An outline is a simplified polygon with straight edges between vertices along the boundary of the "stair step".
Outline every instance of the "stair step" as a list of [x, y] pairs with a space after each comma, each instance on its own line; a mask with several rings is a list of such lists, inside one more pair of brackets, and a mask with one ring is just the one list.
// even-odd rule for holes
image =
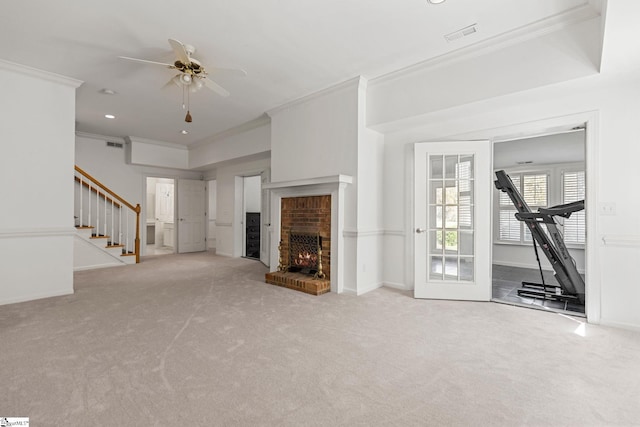
[[126, 247], [124, 246], [126, 245], [120, 244], [108, 244], [107, 243], [106, 248]]
[[96, 227], [91, 226], [76, 226], [75, 228], [80, 230], [83, 229], [92, 229]]
[[108, 239], [111, 238], [111, 236], [105, 235], [93, 235], [92, 234], [91, 239], [96, 239], [101, 238], [99, 239], [106, 238]]

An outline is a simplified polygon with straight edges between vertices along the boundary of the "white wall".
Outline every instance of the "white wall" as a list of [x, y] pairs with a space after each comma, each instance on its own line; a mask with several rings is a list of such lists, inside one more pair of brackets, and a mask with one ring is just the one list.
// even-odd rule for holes
[[189, 167], [193, 169], [196, 168], [200, 169], [213, 167], [218, 164], [240, 158], [266, 154], [270, 149], [271, 127], [268, 119], [262, 119], [249, 124], [246, 126], [232, 131], [227, 134], [218, 136], [214, 139], [204, 141], [191, 147], [189, 151]]
[[74, 193], [73, 180], [73, 162], [75, 103], [75, 89], [81, 82], [64, 77], [0, 61], [0, 115], [3, 119], [0, 128], [0, 140], [3, 152], [0, 158], [0, 179], [3, 184], [0, 194], [3, 206], [0, 215], [0, 304], [73, 293], [73, 241], [75, 234], [73, 214]]
[[382, 286], [383, 282], [383, 247], [384, 241], [383, 202], [382, 192], [383, 184], [383, 169], [384, 135], [366, 128], [367, 105], [366, 90], [366, 84], [363, 80], [359, 87], [358, 108], [357, 183], [357, 229], [354, 234], [357, 238], [357, 257], [356, 261], [357, 277], [357, 295], [362, 294]]
[[[328, 90], [286, 105], [270, 112], [271, 118], [271, 146], [272, 182], [288, 181], [342, 174], [353, 176], [357, 175], [358, 99], [359, 80], [352, 80]], [[355, 214], [348, 223], [355, 227]]]
[[168, 168], [187, 169], [189, 166], [189, 153], [187, 147], [180, 145], [163, 142], [155, 141], [134, 137], [127, 137], [128, 162], [134, 165], [150, 166]]

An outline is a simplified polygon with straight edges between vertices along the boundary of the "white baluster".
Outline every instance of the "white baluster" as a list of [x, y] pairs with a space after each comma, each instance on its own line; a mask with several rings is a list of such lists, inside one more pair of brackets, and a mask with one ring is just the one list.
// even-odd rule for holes
[[107, 194], [105, 191], [104, 196], [104, 236], [108, 236], [107, 229]]
[[129, 245], [129, 216], [127, 213], [126, 218], [126, 231], [125, 229], [126, 235], [126, 239], [125, 248], [127, 253], [128, 253]]
[[98, 187], [96, 187], [96, 227], [95, 225], [96, 236], [100, 235], [99, 234], [100, 228], [99, 216], [100, 216], [99, 204], [100, 196], [100, 191]]
[[112, 219], [111, 224], [111, 245], [114, 245], [115, 234], [114, 223], [114, 201], [112, 198], [111, 209], [111, 215]]
[[82, 175], [79, 176], [80, 182], [80, 205], [80, 209], [79, 218], [80, 216], [79, 226], [82, 227], [83, 225], [83, 182]]
[[88, 198], [89, 196], [88, 205], [88, 218], [87, 225], [90, 226], [91, 226], [92, 221], [91, 216], [91, 196], [92, 190], [91, 183], [89, 180], [88, 185]]
[[118, 243], [120, 246], [122, 239], [122, 214], [123, 206], [121, 205], [119, 209], [119, 219], [118, 238]]

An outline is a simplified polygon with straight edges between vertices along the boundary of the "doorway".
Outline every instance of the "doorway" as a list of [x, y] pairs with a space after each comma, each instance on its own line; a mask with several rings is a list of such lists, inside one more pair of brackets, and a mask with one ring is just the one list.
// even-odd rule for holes
[[[564, 287], [572, 282], [556, 277], [547, 252], [536, 241], [530, 229], [531, 224], [516, 218], [517, 206], [506, 192], [494, 188], [492, 215], [493, 219], [492, 276], [492, 301], [521, 306], [585, 316], [584, 294], [581, 298], [564, 297]], [[494, 143], [494, 180], [498, 171], [503, 171], [529, 207], [531, 212], [584, 200], [586, 193], [586, 135], [585, 126], [577, 126], [547, 134], [502, 141]], [[584, 289], [586, 265], [586, 211], [578, 208], [567, 218], [555, 215], [550, 218], [555, 224], [535, 224], [549, 239], [553, 234], [553, 226], [559, 231], [560, 244], [566, 246], [569, 255], [561, 263], [577, 273]]]
[[158, 255], [171, 254], [175, 253], [175, 224], [174, 220], [175, 214], [175, 180], [172, 178], [156, 177], [146, 177], [146, 205], [145, 228], [146, 230], [145, 255]]
[[217, 215], [217, 180], [209, 180], [207, 184], [208, 215], [207, 236], [207, 249], [214, 252], [216, 251], [217, 235], [216, 223]]
[[260, 259], [261, 237], [261, 175], [243, 177], [243, 202], [242, 215], [244, 227], [242, 227], [243, 237], [243, 250], [242, 255], [247, 258]]

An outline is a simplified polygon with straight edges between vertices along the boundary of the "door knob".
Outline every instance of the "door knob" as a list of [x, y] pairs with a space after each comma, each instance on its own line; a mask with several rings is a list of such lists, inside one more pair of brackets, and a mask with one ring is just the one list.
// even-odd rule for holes
[[418, 228], [414, 231], [416, 231], [416, 233], [420, 234], [425, 232], [427, 230], [420, 228]]

